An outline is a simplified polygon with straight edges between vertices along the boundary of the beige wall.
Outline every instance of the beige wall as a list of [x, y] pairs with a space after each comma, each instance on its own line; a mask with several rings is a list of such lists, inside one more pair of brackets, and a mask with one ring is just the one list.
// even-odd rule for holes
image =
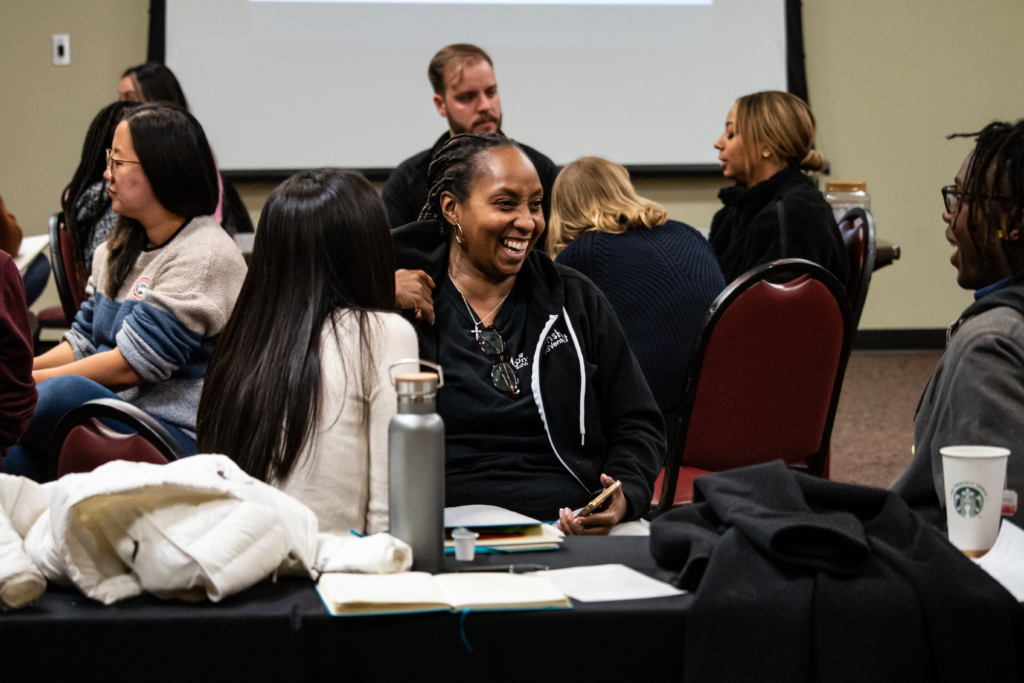
[[[804, 27], [810, 100], [819, 122], [819, 147], [832, 163], [832, 180], [866, 180], [881, 236], [902, 246], [903, 259], [874, 277], [861, 324], [863, 328], [946, 327], [970, 301], [970, 294], [958, 289], [948, 258], [951, 250], [942, 237], [940, 187], [949, 183], [972, 144], [965, 140], [945, 141], [947, 133], [976, 130], [994, 118], [1015, 119], [1024, 116], [1024, 89], [1018, 85], [1024, 68], [1024, 42], [1019, 39], [1024, 22], [1024, 3], [1014, 0], [804, 0]], [[0, 191], [29, 234], [41, 232], [76, 164], [84, 131], [94, 113], [112, 98], [119, 71], [145, 57], [148, 1], [4, 0], [0, 2], [0, 93]], [[663, 203], [672, 217], [705, 228], [716, 210], [720, 179], [670, 180], [638, 180], [639, 193]], [[71, 33], [72, 67], [50, 67], [50, 33]], [[272, 185], [238, 187], [255, 219]]]
[[[0, 193], [27, 235], [46, 233], [49, 215], [60, 210], [60, 195], [76, 170], [88, 124], [100, 109], [117, 98], [117, 83], [125, 68], [146, 61], [149, 1], [145, 0], [0, 0], [0, 183]], [[59, 67], [51, 65], [51, 35], [55, 33], [69, 33], [71, 65]], [[34, 309], [60, 303], [51, 279], [50, 287]]]

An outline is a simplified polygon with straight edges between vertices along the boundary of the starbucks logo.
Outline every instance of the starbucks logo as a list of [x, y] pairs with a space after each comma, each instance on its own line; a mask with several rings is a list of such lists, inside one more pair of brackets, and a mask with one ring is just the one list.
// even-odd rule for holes
[[963, 485], [956, 488], [953, 493], [953, 502], [955, 510], [960, 516], [974, 518], [980, 513], [984, 505], [984, 497], [982, 493], [979, 489], [972, 486]]

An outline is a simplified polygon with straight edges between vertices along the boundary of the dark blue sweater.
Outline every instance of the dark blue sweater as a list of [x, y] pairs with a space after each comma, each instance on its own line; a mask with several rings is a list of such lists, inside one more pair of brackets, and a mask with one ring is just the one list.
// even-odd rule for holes
[[592, 280], [610, 301], [645, 377], [664, 416], [670, 437], [675, 428], [675, 412], [682, 394], [690, 352], [702, 319], [713, 301], [726, 285], [712, 247], [694, 228], [676, 221], [670, 221], [650, 229], [638, 229], [615, 235], [596, 231], [585, 232], [568, 245], [556, 258], [556, 262], [576, 269]]

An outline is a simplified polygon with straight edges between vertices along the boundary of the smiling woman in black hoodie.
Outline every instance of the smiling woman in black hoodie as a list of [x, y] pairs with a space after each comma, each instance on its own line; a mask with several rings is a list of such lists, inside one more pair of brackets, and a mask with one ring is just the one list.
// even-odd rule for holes
[[[519, 147], [499, 134], [456, 136], [438, 153], [429, 171], [430, 194], [419, 221], [393, 231], [398, 268], [423, 270], [437, 286], [433, 294], [434, 324], [424, 320], [417, 324], [421, 358], [442, 364], [447, 384], [438, 396], [438, 410], [446, 424], [446, 505], [493, 504], [546, 520], [558, 519], [565, 533], [607, 534], [617, 523], [639, 519], [649, 511], [653, 485], [665, 453], [664, 425], [660, 413], [608, 301], [588, 279], [533, 249], [545, 226], [541, 205], [543, 191], [535, 169]], [[571, 514], [615, 480], [622, 481], [622, 490], [600, 511], [582, 519]]]

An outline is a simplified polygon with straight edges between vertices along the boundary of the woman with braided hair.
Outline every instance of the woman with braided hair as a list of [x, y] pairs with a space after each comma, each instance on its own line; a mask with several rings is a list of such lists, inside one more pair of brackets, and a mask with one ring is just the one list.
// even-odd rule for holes
[[756, 266], [783, 258], [802, 258], [818, 264], [830, 271], [841, 282], [846, 282], [849, 266], [844, 244], [831, 208], [805, 171], [819, 171], [825, 168], [825, 158], [814, 149], [815, 119], [807, 104], [791, 93], [768, 91], [740, 97], [728, 113], [724, 131], [715, 143], [724, 177], [735, 180], [736, 186], [722, 189], [719, 194], [724, 206], [713, 218], [709, 238], [728, 283]]
[[[892, 487], [914, 508], [927, 514], [938, 526], [945, 526], [945, 489], [940, 448], [953, 445], [972, 444], [1006, 447], [1012, 452], [1008, 461], [1006, 489], [1024, 493], [1024, 338], [1024, 120], [1013, 124], [995, 121], [977, 133], [950, 137], [977, 137], [977, 145], [964, 161], [952, 184], [943, 188], [945, 236], [954, 250], [949, 260], [957, 270], [957, 282], [962, 288], [974, 290], [975, 301], [949, 329], [947, 346], [922, 396], [915, 419], [914, 460]], [[1024, 513], [1019, 506], [1010, 519], [1019, 526], [1024, 526]]]
[[[437, 285], [433, 297], [434, 324], [423, 318], [416, 323], [421, 357], [444, 366], [446, 384], [436, 403], [446, 426], [446, 505], [492, 504], [545, 520], [556, 520], [568, 534], [608, 534], [618, 523], [638, 520], [649, 512], [653, 485], [665, 453], [664, 422], [609, 302], [589, 280], [533, 249], [546, 226], [541, 208], [543, 189], [533, 164], [516, 144], [499, 134], [456, 135], [438, 152], [428, 171], [430, 190], [420, 221], [393, 230], [397, 267], [421, 270]], [[582, 518], [573, 514], [617, 479], [622, 487], [598, 512]]]

